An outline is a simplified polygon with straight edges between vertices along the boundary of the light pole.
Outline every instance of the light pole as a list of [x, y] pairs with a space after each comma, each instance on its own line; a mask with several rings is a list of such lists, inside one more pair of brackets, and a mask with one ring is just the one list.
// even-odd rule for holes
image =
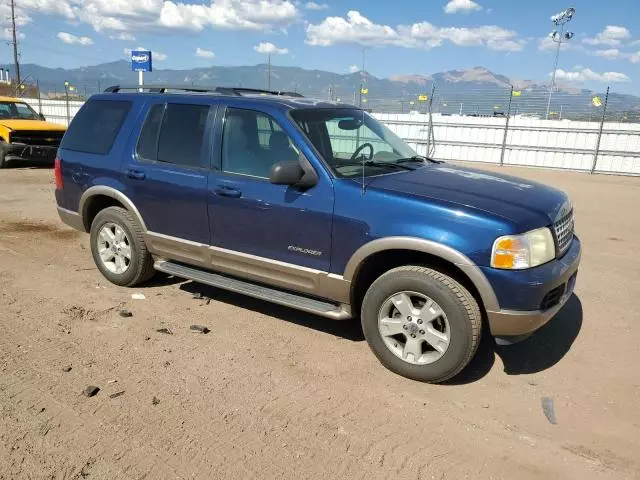
[[562, 43], [571, 39], [575, 35], [571, 32], [565, 32], [565, 25], [572, 20], [575, 13], [575, 9], [571, 7], [566, 10], [555, 15], [551, 19], [555, 28], [550, 34], [550, 37], [557, 45], [553, 73], [549, 93], [546, 114], [546, 119], [549, 118], [550, 107], [553, 90], [555, 86], [556, 73], [558, 65], [559, 55]]

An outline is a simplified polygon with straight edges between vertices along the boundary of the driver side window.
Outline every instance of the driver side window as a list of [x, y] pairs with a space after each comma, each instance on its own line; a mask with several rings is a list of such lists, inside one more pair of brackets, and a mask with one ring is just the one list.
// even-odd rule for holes
[[241, 109], [228, 108], [225, 116], [223, 134], [222, 157], [222, 170], [226, 172], [264, 178], [269, 178], [272, 165], [278, 162], [298, 160], [299, 152], [289, 137], [273, 118], [259, 112]]

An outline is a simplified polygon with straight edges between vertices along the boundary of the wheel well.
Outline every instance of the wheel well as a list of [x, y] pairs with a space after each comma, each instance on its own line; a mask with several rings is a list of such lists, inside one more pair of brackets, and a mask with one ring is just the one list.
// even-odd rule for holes
[[97, 214], [104, 209], [113, 206], [121, 207], [126, 209], [122, 203], [112, 197], [104, 195], [94, 195], [88, 199], [83, 214], [83, 221], [86, 231], [89, 232], [91, 228], [91, 225]]
[[482, 299], [476, 287], [463, 271], [454, 264], [437, 256], [418, 251], [400, 249], [396, 250], [385, 250], [374, 254], [366, 258], [363, 264], [358, 268], [352, 282], [351, 297], [352, 312], [359, 312], [365, 295], [372, 283], [381, 275], [394, 268], [406, 265], [419, 265], [434, 269], [451, 277], [467, 289], [475, 298], [482, 311], [485, 311]]

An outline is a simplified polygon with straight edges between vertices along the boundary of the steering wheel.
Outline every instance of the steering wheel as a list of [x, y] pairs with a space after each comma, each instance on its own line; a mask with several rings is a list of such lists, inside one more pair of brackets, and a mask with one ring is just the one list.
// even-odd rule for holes
[[368, 147], [370, 151], [370, 153], [368, 157], [364, 156], [366, 160], [372, 160], [372, 159], [374, 155], [374, 149], [372, 145], [373, 144], [366, 142], [368, 143], [364, 143], [357, 148], [350, 158], [351, 161], [354, 161], [359, 155], [364, 148]]

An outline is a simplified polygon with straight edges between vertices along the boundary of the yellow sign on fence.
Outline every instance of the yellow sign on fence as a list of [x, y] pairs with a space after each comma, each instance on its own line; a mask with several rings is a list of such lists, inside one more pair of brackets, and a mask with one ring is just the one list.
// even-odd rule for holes
[[368, 88], [361, 88], [360, 94], [364, 95], [368, 94]]
[[602, 106], [602, 99], [598, 96], [594, 96], [592, 99], [592, 103], [595, 107], [599, 107]]
[[516, 90], [514, 90], [512, 94], [514, 98], [515, 97], [520, 97], [522, 95], [522, 91]]
[[428, 96], [423, 94], [422, 94], [418, 96], [418, 100], [421, 101], [426, 101], [428, 100]]

